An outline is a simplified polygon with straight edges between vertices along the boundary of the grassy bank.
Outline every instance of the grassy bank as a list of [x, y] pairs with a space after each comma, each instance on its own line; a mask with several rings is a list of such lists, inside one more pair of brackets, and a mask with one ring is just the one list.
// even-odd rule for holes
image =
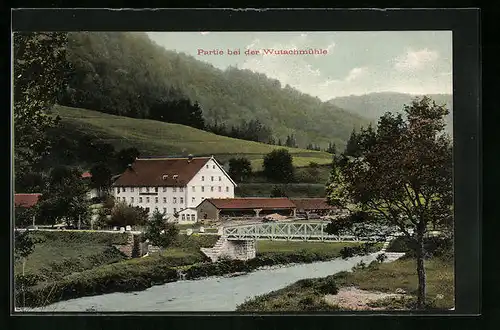
[[[257, 311], [261, 312], [272, 311], [330, 311], [339, 310], [339, 306], [327, 304], [324, 299], [326, 294], [336, 294], [338, 289], [342, 288], [355, 287], [362, 290], [375, 291], [387, 293], [395, 293], [397, 289], [403, 289], [407, 294], [404, 299], [399, 300], [394, 298], [381, 300], [370, 304], [371, 307], [390, 309], [411, 309], [415, 307], [417, 283], [416, 264], [415, 259], [407, 258], [390, 263], [373, 263], [366, 267], [360, 267], [351, 272], [343, 272], [323, 278], [318, 278], [302, 280], [280, 290], [257, 297], [237, 307], [237, 311]], [[454, 307], [454, 278], [453, 263], [449, 260], [436, 257], [426, 261], [428, 309], [448, 309]]]

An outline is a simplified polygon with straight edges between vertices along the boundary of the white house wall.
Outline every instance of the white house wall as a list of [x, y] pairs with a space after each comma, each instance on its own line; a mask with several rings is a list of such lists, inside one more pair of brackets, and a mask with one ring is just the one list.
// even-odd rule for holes
[[[212, 198], [234, 198], [234, 185], [230, 178], [221, 169], [212, 158], [210, 159], [185, 187], [113, 187], [113, 194], [117, 201], [124, 202], [133, 206], [138, 206], [150, 209], [150, 216], [156, 208], [168, 216], [172, 216], [176, 212], [184, 211], [179, 216], [179, 221], [188, 223], [197, 221], [197, 213], [195, 208], [205, 199]], [[182, 214], [186, 215], [184, 221], [182, 219]]]

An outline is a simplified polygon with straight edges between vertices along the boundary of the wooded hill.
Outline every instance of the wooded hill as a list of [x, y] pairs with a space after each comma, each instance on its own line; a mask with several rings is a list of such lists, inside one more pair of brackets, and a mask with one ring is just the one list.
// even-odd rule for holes
[[115, 32], [70, 32], [67, 57], [73, 68], [70, 74], [69, 88], [59, 97], [59, 104], [75, 107], [91, 109], [117, 115], [175, 122], [200, 128], [212, 125], [240, 126], [258, 118], [264, 126], [263, 132], [271, 131], [272, 139], [285, 141], [289, 135], [293, 134], [298, 146], [305, 147], [311, 143], [326, 148], [331, 141], [340, 147], [344, 146], [353, 128], [368, 124], [368, 120], [343, 110], [336, 106], [286, 86], [282, 86], [278, 80], [270, 79], [263, 74], [232, 68], [223, 71], [185, 54], [167, 50], [151, 41], [145, 33]]

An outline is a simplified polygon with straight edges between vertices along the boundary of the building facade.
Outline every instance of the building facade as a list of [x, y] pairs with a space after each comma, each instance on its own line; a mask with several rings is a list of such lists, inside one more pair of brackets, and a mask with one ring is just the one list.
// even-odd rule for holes
[[176, 215], [179, 223], [192, 223], [198, 221], [196, 206], [206, 199], [211, 198], [233, 198], [236, 184], [227, 173], [213, 157], [189, 157], [185, 158], [147, 158], [137, 159], [113, 184], [113, 195], [117, 201], [124, 202], [132, 206], [139, 206], [148, 210], [152, 214], [156, 209], [170, 218]]

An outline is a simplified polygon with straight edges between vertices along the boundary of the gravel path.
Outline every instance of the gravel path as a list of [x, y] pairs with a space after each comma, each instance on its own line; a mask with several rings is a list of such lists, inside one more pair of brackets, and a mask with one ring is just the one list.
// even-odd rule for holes
[[379, 308], [371, 307], [367, 305], [370, 302], [376, 301], [382, 299], [394, 297], [395, 298], [401, 298], [405, 295], [401, 294], [392, 294], [379, 292], [375, 292], [363, 290], [353, 287], [348, 287], [344, 288], [340, 288], [338, 294], [334, 295], [326, 295], [325, 300], [328, 304], [332, 305], [336, 305], [343, 310], [381, 310], [385, 308]]

